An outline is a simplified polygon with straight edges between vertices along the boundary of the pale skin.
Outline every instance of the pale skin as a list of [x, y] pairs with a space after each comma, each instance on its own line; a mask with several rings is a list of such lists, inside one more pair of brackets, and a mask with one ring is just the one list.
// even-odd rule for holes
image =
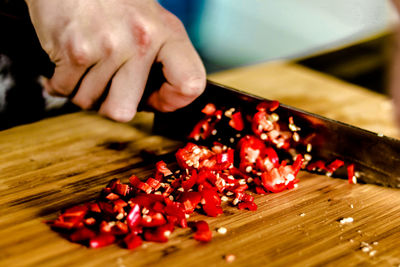
[[100, 104], [99, 113], [117, 121], [126, 122], [132, 119], [136, 113], [153, 62], [161, 62], [166, 82], [148, 98], [148, 104], [158, 110], [165, 112], [175, 110], [188, 104], [203, 92], [206, 80], [205, 70], [199, 57], [192, 45], [181, 22], [172, 14], [165, 10], [155, 0], [26, 0], [33, 25], [42, 46], [56, 66], [54, 74], [44, 85], [49, 94], [70, 96], [72, 102], [84, 109], [90, 109], [100, 98], [109, 84], [109, 89], [106, 99]]

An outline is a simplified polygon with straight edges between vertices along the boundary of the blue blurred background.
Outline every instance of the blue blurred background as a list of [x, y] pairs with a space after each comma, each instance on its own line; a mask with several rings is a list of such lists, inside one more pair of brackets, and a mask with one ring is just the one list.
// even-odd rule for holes
[[261, 62], [279, 59], [292, 59], [302, 57], [344, 45], [386, 30], [391, 27], [398, 18], [389, 0], [256, 0], [158, 0], [162, 5], [180, 18], [184, 24], [193, 43], [200, 54], [206, 66], [208, 72]]

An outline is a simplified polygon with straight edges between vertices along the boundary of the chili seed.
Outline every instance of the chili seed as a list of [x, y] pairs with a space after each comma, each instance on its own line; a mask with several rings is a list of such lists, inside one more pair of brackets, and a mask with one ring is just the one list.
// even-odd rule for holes
[[149, 213], [149, 209], [148, 209], [144, 207], [142, 210], [142, 214], [146, 215], [147, 214]]
[[232, 254], [229, 254], [225, 255], [225, 258], [226, 262], [230, 263], [234, 261], [235, 261], [236, 257], [236, 256]]
[[225, 227], [221, 227], [217, 229], [217, 231], [218, 233], [223, 235], [227, 233], [227, 229]]
[[295, 178], [293, 174], [289, 173], [286, 178], [287, 178], [288, 181], [293, 181]]
[[306, 150], [309, 154], [312, 150], [312, 144], [310, 143], [308, 143], [306, 149]]
[[348, 218], [342, 218], [340, 221], [341, 224], [351, 223], [355, 220], [351, 217], [346, 217]]
[[362, 249], [362, 252], [366, 253], [370, 251], [370, 248], [368, 247], [362, 247], [361, 251]]
[[294, 132], [293, 135], [293, 139], [295, 142], [299, 142], [300, 138], [299, 134], [296, 132]]
[[289, 128], [292, 132], [296, 132], [298, 129], [295, 124], [289, 123], [288, 128], [289, 126]]
[[171, 235], [171, 231], [165, 231], [164, 234], [165, 237], [169, 237]]
[[235, 110], [235, 108], [232, 108], [230, 109], [226, 111], [225, 111], [224, 115], [229, 118], [231, 118], [233, 113]]
[[268, 138], [267, 134], [263, 133], [260, 135], [261, 140], [267, 140]]
[[272, 113], [270, 116], [274, 122], [278, 121], [279, 119], [279, 115], [275, 113]]
[[245, 170], [248, 174], [249, 173], [252, 171], [252, 167], [251, 166], [247, 166]]
[[186, 163], [189, 167], [193, 166], [193, 162], [189, 160], [187, 160]]
[[370, 252], [369, 255], [371, 257], [375, 256], [377, 252], [378, 251], [374, 250]]

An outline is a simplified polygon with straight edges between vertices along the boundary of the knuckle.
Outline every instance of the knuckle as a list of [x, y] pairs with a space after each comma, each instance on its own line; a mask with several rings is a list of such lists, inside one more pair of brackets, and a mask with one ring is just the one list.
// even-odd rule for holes
[[77, 65], [83, 66], [87, 66], [91, 64], [92, 63], [91, 54], [89, 47], [89, 46], [84, 43], [79, 43], [81, 44], [76, 44], [72, 46], [71, 47], [69, 53], [70, 60]]
[[108, 35], [103, 36], [102, 41], [102, 47], [105, 55], [108, 56], [114, 53], [117, 49], [117, 43], [115, 39], [111, 34], [106, 34]]
[[180, 34], [185, 34], [186, 36], [186, 30], [184, 25], [180, 19], [170, 12], [166, 10], [165, 11], [164, 16], [165, 24], [173, 33]]
[[139, 47], [143, 49], [147, 49], [147, 48], [151, 47], [153, 41], [154, 31], [154, 30], [150, 23], [139, 22], [135, 22], [133, 26], [133, 34], [135, 41]]

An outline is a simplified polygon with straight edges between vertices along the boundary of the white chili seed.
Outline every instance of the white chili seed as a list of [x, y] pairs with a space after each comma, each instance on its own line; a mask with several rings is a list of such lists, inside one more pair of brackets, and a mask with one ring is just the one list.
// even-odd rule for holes
[[261, 140], [267, 140], [268, 137], [267, 134], [263, 133], [260, 135]]
[[269, 116], [271, 116], [272, 120], [276, 122], [277, 121], [279, 120], [279, 115], [275, 113], [273, 113]]
[[375, 256], [377, 252], [378, 251], [374, 250], [370, 252], [369, 255], [371, 257]]
[[299, 142], [300, 138], [299, 134], [296, 132], [294, 132], [293, 135], [293, 139], [295, 142]]
[[225, 227], [221, 227], [217, 229], [217, 231], [218, 233], [223, 235], [227, 233], [227, 229]]
[[308, 143], [307, 146], [306, 150], [309, 154], [312, 150], [312, 146], [311, 143]]
[[351, 223], [355, 220], [351, 217], [346, 217], [348, 218], [342, 218], [340, 221], [341, 224]]
[[249, 173], [252, 171], [252, 167], [251, 166], [247, 166], [245, 170], [248, 174]]
[[234, 261], [235, 261], [236, 257], [236, 256], [232, 254], [228, 254], [224, 256], [224, 257], [226, 261], [226, 262], [230, 263]]
[[362, 252], [366, 253], [370, 251], [370, 248], [368, 247], [362, 247], [361, 251], [362, 249]]

